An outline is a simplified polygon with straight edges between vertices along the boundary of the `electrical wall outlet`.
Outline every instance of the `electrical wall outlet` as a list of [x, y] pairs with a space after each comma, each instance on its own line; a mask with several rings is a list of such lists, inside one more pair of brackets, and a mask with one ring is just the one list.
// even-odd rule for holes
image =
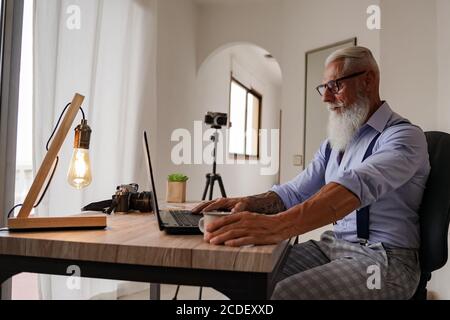
[[293, 158], [293, 165], [296, 166], [303, 166], [303, 156], [301, 155], [294, 155]]

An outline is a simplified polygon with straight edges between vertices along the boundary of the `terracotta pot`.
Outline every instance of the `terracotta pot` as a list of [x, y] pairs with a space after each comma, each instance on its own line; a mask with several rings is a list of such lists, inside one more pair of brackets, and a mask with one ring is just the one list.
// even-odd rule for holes
[[166, 200], [167, 202], [178, 203], [182, 203], [186, 202], [186, 182], [172, 182], [168, 181], [167, 184]]

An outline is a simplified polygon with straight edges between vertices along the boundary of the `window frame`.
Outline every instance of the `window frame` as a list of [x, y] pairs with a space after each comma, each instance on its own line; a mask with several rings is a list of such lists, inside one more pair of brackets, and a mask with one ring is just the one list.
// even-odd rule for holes
[[[243, 157], [247, 160], [259, 160], [260, 156], [260, 138], [261, 122], [263, 102], [263, 95], [261, 94], [253, 88], [249, 88], [240, 81], [231, 73], [229, 89], [228, 115], [229, 114], [227, 127], [228, 129], [228, 145], [227, 147], [229, 156], [232, 156], [235, 160], [239, 157]], [[244, 121], [245, 125], [244, 146], [244, 154], [235, 153], [229, 152], [229, 138], [230, 134], [229, 132], [231, 128], [230, 126], [231, 122], [231, 95], [233, 82], [240, 86], [246, 91], [245, 111], [245, 117]], [[247, 129], [248, 106], [248, 95], [251, 94], [259, 100], [258, 124], [257, 141], [257, 156], [247, 154], [247, 135], [248, 127]]]
[[[24, 4], [23, 0], [1, 0], [2, 4], [1, 16], [0, 39], [0, 133], [0, 206], [3, 212], [0, 217], [0, 226], [6, 225], [7, 214], [14, 204], [15, 184], [16, 153], [18, 108], [20, 77], [20, 67], [22, 34], [23, 14]], [[11, 280], [7, 280], [0, 288], [0, 294], [2, 299], [11, 299]]]

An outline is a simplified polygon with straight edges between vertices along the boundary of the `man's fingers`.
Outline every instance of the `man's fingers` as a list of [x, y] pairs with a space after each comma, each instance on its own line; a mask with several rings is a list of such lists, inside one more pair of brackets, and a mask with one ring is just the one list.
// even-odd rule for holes
[[211, 234], [209, 233], [205, 230], [204, 235], [204, 237], [203, 235], [205, 241], [208, 242], [209, 242], [210, 237], [211, 239]]
[[199, 213], [206, 211], [210, 211], [218, 209], [218, 207], [223, 206], [226, 199], [217, 199], [215, 200], [203, 202], [191, 210], [194, 214]]
[[218, 245], [226, 243], [228, 241], [242, 237], [246, 235], [247, 233], [245, 230], [241, 229], [233, 229], [214, 237], [209, 241], [211, 244]]
[[215, 210], [226, 209], [228, 210], [233, 201], [232, 199], [222, 198], [223, 199], [219, 199], [211, 203], [203, 209], [204, 212], [215, 211]]
[[237, 247], [248, 246], [256, 244], [256, 241], [254, 237], [250, 236], [245, 236], [247, 237], [243, 237], [226, 241], [225, 241], [224, 245], [232, 247]]
[[214, 211], [223, 207], [223, 203], [221, 202], [216, 202], [212, 203], [207, 206], [202, 210], [205, 212], [207, 212]]
[[207, 232], [212, 233], [216, 231], [218, 231], [222, 232], [222, 230], [219, 230], [241, 220], [242, 218], [242, 214], [244, 213], [241, 213], [237, 214], [233, 214], [222, 217], [214, 221], [213, 221], [207, 225], [206, 230]]
[[247, 210], [247, 204], [243, 201], [239, 201], [233, 208], [231, 212], [233, 213], [237, 213], [242, 212]]
[[204, 202], [200, 204], [191, 210], [192, 212], [192, 213], [196, 214], [201, 213], [204, 209], [205, 208], [209, 205], [215, 201], [206, 201], [208, 202]]
[[232, 247], [252, 246], [257, 245], [271, 245], [279, 243], [279, 241], [273, 237], [266, 237], [246, 236], [242, 236], [242, 237], [225, 241], [224, 245]]

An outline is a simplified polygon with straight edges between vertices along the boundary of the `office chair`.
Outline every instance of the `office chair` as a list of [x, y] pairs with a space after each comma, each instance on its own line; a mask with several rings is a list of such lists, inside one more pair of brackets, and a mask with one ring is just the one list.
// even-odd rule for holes
[[420, 261], [421, 267], [421, 276], [418, 288], [411, 300], [426, 300], [427, 296], [427, 283], [431, 278], [431, 273], [441, 268], [446, 264], [448, 257], [448, 232], [450, 216], [450, 134], [439, 132], [425, 132], [426, 136], [431, 167], [431, 171], [426, 186], [419, 212], [421, 233]]

